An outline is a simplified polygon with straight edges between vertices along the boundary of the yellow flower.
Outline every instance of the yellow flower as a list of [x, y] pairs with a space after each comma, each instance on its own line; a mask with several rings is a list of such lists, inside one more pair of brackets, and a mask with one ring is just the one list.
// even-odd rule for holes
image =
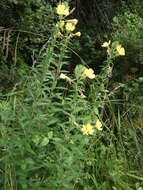
[[96, 78], [95, 77], [95, 75], [93, 69], [89, 68], [91, 69], [87, 69], [87, 67], [84, 71], [84, 75], [89, 78], [92, 79]]
[[116, 49], [119, 56], [125, 56], [125, 49], [119, 44], [120, 45], [116, 45]]
[[78, 21], [77, 19], [72, 19], [70, 20], [67, 21], [73, 24], [73, 25], [77, 25]]
[[62, 15], [64, 15], [64, 12], [66, 8], [64, 4], [59, 4], [57, 7], [57, 14]]
[[64, 16], [68, 16], [70, 14], [69, 11], [69, 7], [67, 6], [64, 5], [66, 4], [59, 4], [57, 7], [57, 14], [61, 16], [66, 15]]
[[64, 15], [67, 16], [70, 14], [69, 9], [69, 7], [64, 10]]
[[81, 32], [76, 32], [74, 35], [78, 37], [82, 36], [81, 35]]
[[110, 52], [110, 48], [107, 48], [107, 53], [109, 56]]
[[110, 42], [104, 42], [102, 45], [102, 47], [110, 48], [109, 47], [111, 43], [111, 40], [108, 41]]
[[101, 131], [102, 131], [103, 127], [102, 129], [102, 124], [99, 119], [96, 121], [95, 129], [96, 128]]
[[66, 76], [65, 74], [61, 73], [59, 77], [61, 79], [68, 81], [70, 83], [72, 83], [73, 82], [70, 77]]
[[65, 27], [67, 31], [67, 32], [71, 32], [75, 30], [75, 25], [69, 22], [65, 24], [67, 25]]
[[57, 35], [58, 38], [61, 38], [62, 37], [62, 33], [60, 32], [58, 32]]
[[84, 135], [92, 135], [94, 132], [93, 126], [90, 125], [92, 124], [86, 124], [88, 125], [83, 125], [83, 128], [82, 126], [81, 130]]

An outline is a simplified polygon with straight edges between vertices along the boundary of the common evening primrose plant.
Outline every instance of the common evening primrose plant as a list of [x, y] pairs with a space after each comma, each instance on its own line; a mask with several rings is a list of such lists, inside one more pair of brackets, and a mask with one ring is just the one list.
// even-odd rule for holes
[[[97, 73], [95, 68], [90, 68], [81, 57], [81, 62], [75, 66], [74, 72], [70, 70], [70, 64], [73, 69], [72, 59], [69, 59], [72, 51], [70, 45], [73, 37], [80, 37], [81, 33], [77, 30], [78, 19], [68, 19], [69, 14], [72, 17], [69, 5], [63, 2], [58, 4], [53, 10], [57, 23], [53, 23], [52, 28], [49, 28], [50, 37], [40, 53], [40, 58], [33, 67], [23, 67], [17, 71], [20, 76], [20, 81], [7, 93], [1, 91], [0, 110], [0, 189], [5, 190], [86, 190], [136, 189], [139, 189], [142, 183], [134, 185], [130, 188], [124, 187], [125, 181], [129, 179], [129, 174], [133, 179], [134, 184], [136, 179], [142, 180], [142, 170], [140, 176], [136, 176], [126, 161], [129, 156], [128, 151], [126, 156], [126, 151], [131, 150], [127, 143], [127, 135], [121, 133], [123, 129], [127, 130], [127, 127], [122, 127], [120, 112], [118, 112], [119, 117], [116, 119], [117, 112], [111, 114], [109, 109], [104, 115], [107, 105], [112, 103], [109, 100], [108, 80], [111, 72], [114, 58], [125, 55], [125, 49], [118, 43], [105, 42], [102, 46], [107, 49], [107, 59], [104, 66], [105, 72]], [[130, 154], [134, 163], [135, 157], [139, 158], [139, 154], [131, 155], [137, 149], [141, 150], [134, 131], [134, 121], [133, 126], [129, 132], [130, 138], [135, 140], [135, 148]], [[122, 146], [124, 151], [117, 152]], [[124, 170], [128, 172], [128, 176], [125, 176]], [[125, 138], [125, 147], [122, 139]], [[115, 125], [116, 130], [112, 129]], [[128, 149], [125, 149], [127, 145]], [[116, 136], [114, 134], [115, 130]]]

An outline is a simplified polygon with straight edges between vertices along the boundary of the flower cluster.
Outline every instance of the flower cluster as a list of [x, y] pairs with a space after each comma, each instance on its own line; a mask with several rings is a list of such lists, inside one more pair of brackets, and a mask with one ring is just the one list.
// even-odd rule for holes
[[[116, 52], [116, 56], [125, 56], [125, 50], [118, 42], [114, 47], [114, 43], [113, 45], [113, 49], [114, 48]], [[110, 48], [111, 43], [110, 39], [108, 42], [104, 42], [102, 45], [102, 47], [107, 48], [107, 53], [110, 54], [111, 46]]]
[[[78, 20], [76, 19], [65, 20], [65, 17], [69, 15], [70, 14], [70, 10], [68, 5], [65, 3], [62, 3], [58, 4], [58, 5], [56, 9], [56, 11], [59, 16], [60, 22], [56, 24], [58, 25], [56, 25], [62, 32], [66, 31], [69, 35], [70, 33], [70, 36], [75, 36], [80, 37], [81, 35], [81, 33], [80, 32], [72, 33], [76, 28], [76, 26], [78, 22]], [[62, 33], [60, 32], [58, 32], [57, 35], [59, 38], [62, 37]]]
[[85, 135], [93, 135], [94, 131], [95, 133], [95, 129], [96, 129], [100, 131], [102, 131], [102, 124], [99, 119], [97, 120], [95, 125], [92, 125], [89, 123], [85, 125], [83, 125], [82, 129], [81, 127], [81, 132]]

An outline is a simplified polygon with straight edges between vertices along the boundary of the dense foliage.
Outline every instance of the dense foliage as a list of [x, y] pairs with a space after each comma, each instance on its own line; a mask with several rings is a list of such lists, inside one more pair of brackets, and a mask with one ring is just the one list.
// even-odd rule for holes
[[142, 33], [143, 25], [142, 0], [125, 1], [92, 1], [74, 1], [70, 0], [61, 2], [54, 0], [1, 0], [0, 5], [0, 76], [0, 190], [48, 190], [113, 190], [143, 190], [143, 159], [142, 104], [142, 87], [143, 83], [142, 70], [143, 57], [142, 53], [143, 47], [142, 43], [143, 37]]

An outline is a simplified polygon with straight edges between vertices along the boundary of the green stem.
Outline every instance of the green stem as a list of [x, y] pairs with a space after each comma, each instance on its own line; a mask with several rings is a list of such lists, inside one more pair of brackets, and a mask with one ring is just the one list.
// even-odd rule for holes
[[[67, 35], [66, 38], [63, 39], [61, 43], [62, 43], [62, 46], [60, 52], [59, 60], [57, 66], [56, 64], [58, 76], [60, 74], [62, 66], [63, 66], [63, 63], [62, 62], [65, 55], [65, 51], [67, 48], [67, 46], [69, 38]], [[58, 77], [56, 74], [54, 77], [53, 85], [52, 83], [51, 94], [50, 92], [51, 96], [53, 92], [56, 87], [58, 79]]]

